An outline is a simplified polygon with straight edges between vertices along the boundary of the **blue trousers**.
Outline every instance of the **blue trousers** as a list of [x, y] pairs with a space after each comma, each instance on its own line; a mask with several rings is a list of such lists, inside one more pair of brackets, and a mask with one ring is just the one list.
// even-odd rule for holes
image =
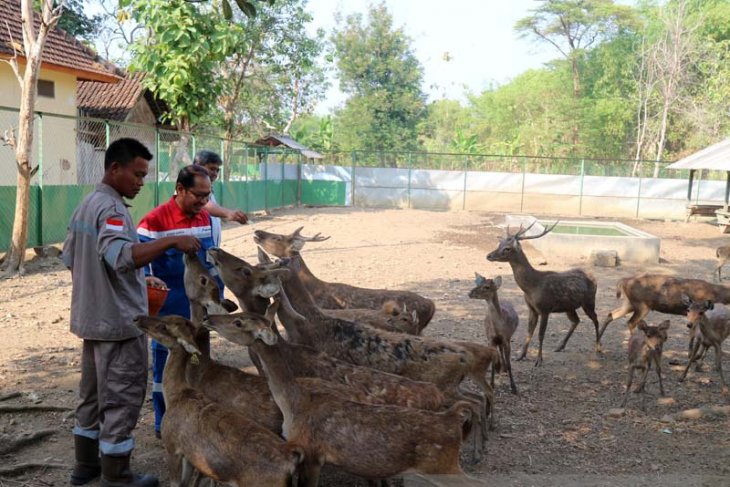
[[151, 341], [152, 359], [153, 385], [152, 392], [152, 400], [154, 411], [154, 428], [156, 432], [160, 432], [162, 420], [164, 416], [166, 408], [162, 388], [163, 372], [168, 354], [168, 349], [164, 346], [154, 340]]

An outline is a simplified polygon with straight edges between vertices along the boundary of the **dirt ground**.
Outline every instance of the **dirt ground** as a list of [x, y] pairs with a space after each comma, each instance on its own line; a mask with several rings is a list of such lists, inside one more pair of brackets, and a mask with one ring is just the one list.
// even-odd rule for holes
[[[563, 353], [552, 352], [570, 325], [566, 315], [552, 315], [546, 334], [543, 366], [535, 369], [536, 337], [526, 360], [512, 364], [520, 395], [511, 395], [505, 376], [497, 380], [496, 430], [491, 434], [485, 459], [478, 465], [463, 465], [471, 476], [496, 486], [730, 486], [730, 417], [708, 416], [693, 420], [667, 422], [665, 416], [687, 409], [729, 404], [720, 394], [719, 377], [712, 369], [712, 353], [702, 372], [691, 371], [685, 384], [677, 382], [687, 358], [687, 330], [681, 317], [651, 314], [649, 320], [655, 322], [669, 317], [672, 323], [664, 357], [666, 398], [660, 398], [655, 372], [650, 373], [646, 395], [631, 394], [626, 412], [615, 416], [609, 411], [620, 406], [627, 373], [625, 318], [609, 325], [603, 340], [605, 353], [594, 353], [594, 332], [590, 321], [580, 313], [582, 321]], [[323, 279], [370, 287], [397, 288], [415, 291], [436, 301], [437, 313], [423, 334], [484, 343], [483, 319], [486, 304], [466, 298], [476, 271], [488, 277], [502, 274], [504, 283], [500, 298], [513, 302], [522, 321], [513, 340], [513, 354], [519, 350], [526, 334], [527, 309], [508, 265], [488, 262], [484, 256], [496, 246], [504, 215], [479, 212], [433, 212], [410, 210], [379, 210], [310, 208], [288, 210], [257, 218], [249, 226], [225, 227], [224, 248], [250, 261], [256, 261], [252, 233], [256, 228], [285, 233], [303, 224], [305, 235], [321, 232], [332, 239], [305, 247], [303, 254], [311, 269]], [[54, 405], [72, 408], [76, 399], [81, 341], [69, 332], [70, 276], [57, 258], [36, 258], [27, 265], [27, 276], [0, 282], [0, 396], [13, 392], [23, 393], [18, 397], [0, 402], [0, 408], [15, 405]], [[624, 222], [661, 238], [661, 262], [657, 265], [591, 269], [598, 279], [597, 311], [601, 319], [616, 306], [615, 283], [621, 277], [646, 271], [712, 279], [715, 248], [729, 240], [707, 221], [690, 223], [625, 220]], [[64, 411], [31, 411], [14, 413], [0, 412], [0, 451], [10, 437], [45, 429], [57, 430], [46, 439], [0, 457], [1, 467], [32, 461], [71, 466], [73, 458], [71, 413]], [[137, 445], [133, 462], [136, 469], [156, 474], [167, 484], [161, 445], [154, 437], [152, 407], [147, 400], [136, 433]], [[0, 487], [67, 485], [69, 468], [51, 467], [0, 478]], [[214, 355], [223, 362], [240, 366], [250, 365], [245, 354], [237, 347], [214, 338]], [[539, 269], [563, 270], [587, 262], [546, 259], [548, 264]], [[332, 474], [321, 485], [355, 485], [355, 480]], [[537, 261], [536, 253], [525, 245], [528, 256]], [[730, 377], [730, 362], [725, 358], [726, 376]]]

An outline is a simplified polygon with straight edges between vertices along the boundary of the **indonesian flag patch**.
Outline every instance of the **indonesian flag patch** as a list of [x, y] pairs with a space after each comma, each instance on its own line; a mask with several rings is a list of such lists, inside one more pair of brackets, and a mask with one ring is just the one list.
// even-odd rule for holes
[[109, 230], [119, 231], [123, 231], [124, 228], [124, 224], [123, 220], [115, 218], [108, 218], [106, 221], [106, 229]]

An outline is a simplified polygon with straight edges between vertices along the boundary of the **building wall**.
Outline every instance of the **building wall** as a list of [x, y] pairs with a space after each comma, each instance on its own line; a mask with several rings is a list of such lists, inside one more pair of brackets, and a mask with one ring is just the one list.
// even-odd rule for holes
[[152, 110], [144, 97], [140, 97], [124, 122], [131, 123], [148, 125], [154, 127], [156, 124], [156, 119]]
[[[75, 120], [48, 115], [43, 118], [42, 138], [44, 151], [40, 155], [35, 148], [33, 159], [35, 165], [42, 156], [42, 181], [44, 185], [65, 184], [72, 184], [77, 181], [76, 168], [76, 153]], [[39, 79], [54, 81], [54, 98], [36, 97], [36, 111], [63, 115], [76, 116], [76, 79], [74, 75], [42, 69]], [[0, 63], [0, 106], [18, 108], [20, 104], [20, 87], [8, 63]], [[14, 185], [16, 180], [14, 170], [2, 170], [0, 174], [0, 185]], [[0, 155], [0, 163], [4, 168], [13, 167], [14, 155], [9, 151], [3, 151]], [[34, 146], [40, 140], [39, 130], [40, 124], [36, 121], [34, 139]], [[39, 183], [38, 173], [32, 182]], [[17, 116], [13, 116], [15, 122], [13, 126], [17, 127]], [[10, 156], [10, 161], [4, 161]]]

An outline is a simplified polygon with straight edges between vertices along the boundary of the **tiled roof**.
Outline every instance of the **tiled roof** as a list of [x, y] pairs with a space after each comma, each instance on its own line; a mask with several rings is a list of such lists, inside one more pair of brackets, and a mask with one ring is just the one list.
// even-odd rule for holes
[[289, 136], [276, 134], [271, 134], [256, 141], [255, 144], [260, 145], [274, 146], [283, 145], [289, 148], [300, 151], [305, 157], [313, 159], [320, 159], [324, 157], [317, 152], [301, 144]]
[[[49, 33], [43, 52], [43, 63], [55, 67], [75, 72], [79, 79], [98, 80], [112, 82], [116, 81], [118, 77], [113, 65], [105, 61], [75, 38], [60, 29], [56, 28]], [[20, 2], [16, 0], [0, 0], [0, 57], [5, 58], [12, 57], [17, 50], [19, 56], [23, 56], [23, 40]], [[40, 23], [39, 15], [35, 15], [36, 29]]]
[[145, 90], [141, 83], [145, 73], [133, 73], [114, 84], [92, 81], [79, 82], [77, 86], [77, 107], [88, 117], [119, 121], [124, 121]]

